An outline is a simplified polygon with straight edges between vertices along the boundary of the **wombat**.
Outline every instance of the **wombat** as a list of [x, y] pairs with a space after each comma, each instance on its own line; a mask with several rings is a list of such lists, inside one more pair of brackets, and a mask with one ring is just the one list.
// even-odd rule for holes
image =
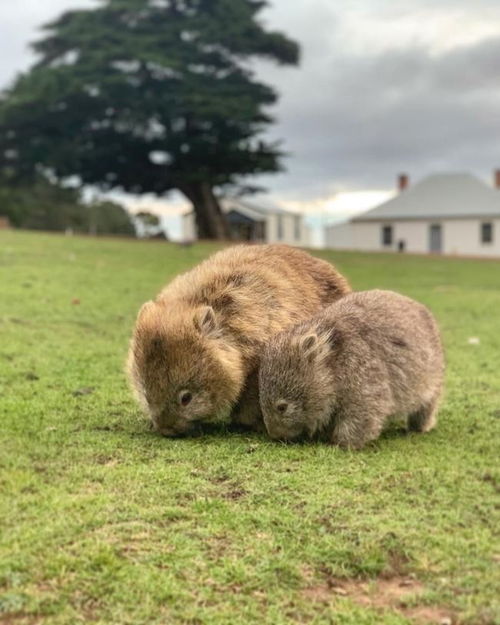
[[360, 449], [366, 443], [377, 438], [388, 419], [394, 416], [407, 417], [409, 429], [421, 432], [429, 431], [436, 423], [436, 410], [443, 386], [444, 360], [439, 329], [431, 313], [423, 305], [391, 291], [373, 290], [349, 294], [312, 318], [280, 333], [271, 339], [262, 356], [259, 378], [260, 401], [266, 428], [272, 439], [293, 440], [304, 437], [325, 440], [346, 448]]
[[240, 245], [218, 252], [187, 273], [176, 278], [152, 301], [145, 304], [139, 312], [129, 352], [128, 365], [129, 378], [136, 395], [149, 414], [156, 429], [164, 435], [173, 436], [189, 432], [197, 422], [224, 420], [230, 416], [233, 421], [253, 427], [263, 427], [258, 397], [258, 382], [257, 369], [262, 347], [269, 338], [286, 327], [305, 319], [350, 291], [347, 281], [329, 264], [297, 249], [282, 245]]

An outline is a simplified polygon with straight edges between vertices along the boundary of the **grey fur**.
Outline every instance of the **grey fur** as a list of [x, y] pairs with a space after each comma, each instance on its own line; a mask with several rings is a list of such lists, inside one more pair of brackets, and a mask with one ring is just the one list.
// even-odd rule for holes
[[436, 321], [427, 308], [411, 299], [390, 291], [373, 290], [348, 294], [311, 319], [282, 332], [271, 339], [263, 355], [259, 377], [260, 401], [268, 434], [274, 439], [293, 440], [303, 437], [317, 437], [347, 448], [359, 449], [369, 441], [377, 438], [388, 419], [397, 416], [407, 417], [409, 429], [421, 432], [429, 431], [436, 423], [436, 412], [443, 385], [444, 359], [439, 330]]

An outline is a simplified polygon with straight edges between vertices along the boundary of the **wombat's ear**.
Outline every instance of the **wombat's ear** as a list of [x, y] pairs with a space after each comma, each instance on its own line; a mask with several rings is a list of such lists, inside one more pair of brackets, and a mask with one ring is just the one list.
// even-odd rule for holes
[[154, 305], [154, 302], [151, 300], [143, 304], [138, 313], [138, 318], [140, 317], [149, 310], [151, 310]]
[[328, 345], [323, 338], [314, 333], [312, 333], [301, 337], [299, 345], [301, 351], [310, 362], [321, 358], [327, 355], [329, 351]]
[[212, 335], [217, 333], [219, 328], [214, 310], [211, 306], [205, 306], [198, 310], [195, 319], [195, 324], [197, 328], [202, 334], [207, 335]]
[[153, 301], [148, 301], [141, 307], [137, 315], [134, 331], [134, 336], [139, 337], [143, 337], [148, 336], [156, 318], [157, 308]]
[[300, 344], [302, 351], [306, 354], [314, 350], [315, 346], [317, 346], [318, 342], [318, 336], [315, 334], [311, 334], [303, 337], [302, 336]]

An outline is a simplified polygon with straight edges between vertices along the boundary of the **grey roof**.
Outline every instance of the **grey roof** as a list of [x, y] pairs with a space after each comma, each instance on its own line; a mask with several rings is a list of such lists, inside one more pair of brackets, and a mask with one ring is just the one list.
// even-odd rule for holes
[[221, 204], [224, 210], [228, 212], [231, 210], [239, 210], [245, 213], [248, 213], [253, 219], [258, 217], [261, 219], [270, 214], [292, 215], [295, 214], [283, 209], [271, 206], [257, 206], [254, 204], [240, 198], [226, 197], [221, 200]]
[[480, 217], [500, 216], [500, 190], [489, 187], [471, 174], [440, 174], [432, 175], [404, 191], [394, 198], [352, 219], [353, 222], [401, 219], [416, 219], [423, 218], [428, 219]]
[[[226, 213], [233, 211], [233, 210], [239, 212], [255, 221], [264, 221], [268, 215], [277, 215], [302, 217], [302, 214], [289, 211], [276, 207], [268, 205], [266, 206], [257, 206], [254, 204], [240, 198], [230, 197], [224, 197], [220, 199], [220, 203], [222, 210]], [[182, 215], [185, 217], [192, 214], [194, 214], [194, 210], [190, 210]]]

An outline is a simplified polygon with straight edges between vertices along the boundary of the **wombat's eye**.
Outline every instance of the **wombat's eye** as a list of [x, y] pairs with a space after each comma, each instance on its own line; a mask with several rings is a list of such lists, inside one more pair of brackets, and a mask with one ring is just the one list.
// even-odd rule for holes
[[179, 393], [179, 402], [181, 406], [185, 407], [191, 403], [193, 397], [191, 392], [187, 390], [184, 390]]
[[282, 414], [284, 415], [287, 411], [288, 407], [288, 403], [287, 402], [283, 400], [279, 400], [275, 405], [277, 411]]

